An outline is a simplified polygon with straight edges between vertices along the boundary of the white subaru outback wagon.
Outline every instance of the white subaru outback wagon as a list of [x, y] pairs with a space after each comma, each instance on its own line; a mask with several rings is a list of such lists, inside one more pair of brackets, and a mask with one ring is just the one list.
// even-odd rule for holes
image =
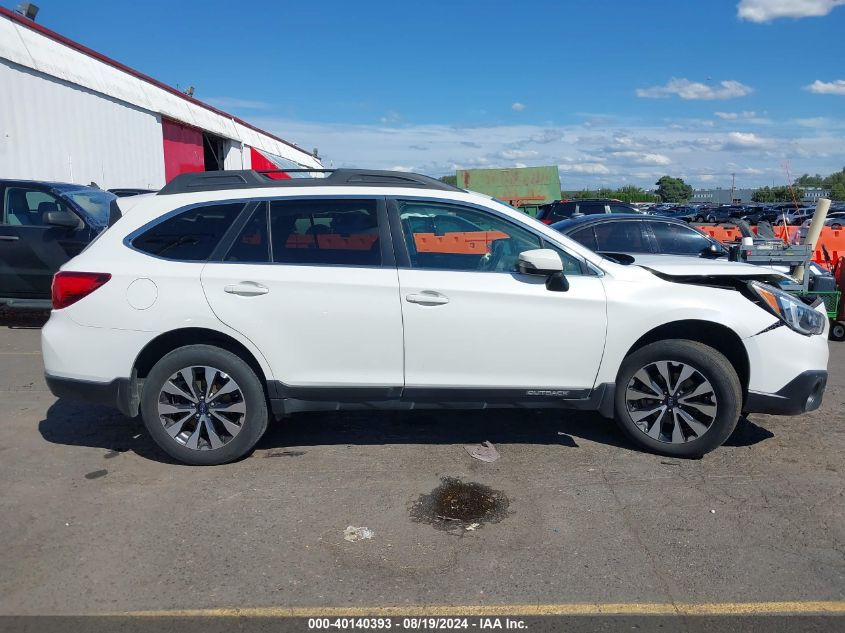
[[179, 175], [156, 195], [148, 196], [54, 276], [52, 314], [41, 335], [47, 382], [54, 395], [111, 404], [130, 417], [140, 414], [153, 439], [174, 458], [192, 464], [221, 464], [248, 454], [265, 431], [271, 415], [351, 409], [550, 407], [592, 410], [615, 419], [630, 439], [649, 450], [677, 456], [699, 456], [723, 444], [744, 411], [794, 415], [819, 407], [827, 379], [827, 321], [822, 307], [814, 308], [775, 287], [771, 271], [749, 265], [692, 258], [654, 257], [642, 262], [591, 251], [537, 221], [493, 199], [414, 174], [357, 170], [337, 170], [280, 180], [252, 170]]

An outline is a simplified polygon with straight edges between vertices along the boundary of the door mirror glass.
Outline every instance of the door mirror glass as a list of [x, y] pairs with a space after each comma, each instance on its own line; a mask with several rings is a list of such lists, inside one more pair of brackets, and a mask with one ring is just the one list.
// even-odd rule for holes
[[563, 268], [563, 264], [560, 255], [555, 251], [551, 249], [534, 249], [519, 253], [518, 260], [518, 269], [522, 274], [541, 275], [546, 276], [562, 272]]
[[44, 212], [42, 223], [46, 225], [73, 228], [77, 228], [80, 223], [79, 218], [72, 213], [67, 211], [54, 210]]

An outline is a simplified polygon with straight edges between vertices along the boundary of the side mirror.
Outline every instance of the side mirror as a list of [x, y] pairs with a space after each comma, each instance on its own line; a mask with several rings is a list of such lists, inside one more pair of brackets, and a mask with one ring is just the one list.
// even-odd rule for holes
[[524, 274], [547, 276], [563, 270], [563, 263], [558, 253], [551, 249], [534, 249], [519, 253], [518, 258], [518, 271]]
[[518, 270], [524, 274], [546, 276], [546, 287], [548, 291], [563, 292], [568, 291], [569, 283], [563, 272], [563, 264], [559, 254], [551, 249], [535, 249], [521, 252], [518, 257]]
[[703, 257], [710, 258], [714, 258], [719, 257], [727, 253], [726, 252], [725, 249], [717, 244], [713, 243], [703, 249], [700, 254]]
[[78, 217], [72, 213], [67, 211], [60, 211], [58, 210], [45, 212], [42, 219], [43, 224], [71, 228], [76, 228], [80, 226], [80, 221]]

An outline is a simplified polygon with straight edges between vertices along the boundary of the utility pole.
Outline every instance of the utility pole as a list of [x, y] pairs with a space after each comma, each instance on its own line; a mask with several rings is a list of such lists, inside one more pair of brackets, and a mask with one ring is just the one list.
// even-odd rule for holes
[[731, 197], [730, 204], [734, 204], [735, 181], [735, 173], [732, 173]]

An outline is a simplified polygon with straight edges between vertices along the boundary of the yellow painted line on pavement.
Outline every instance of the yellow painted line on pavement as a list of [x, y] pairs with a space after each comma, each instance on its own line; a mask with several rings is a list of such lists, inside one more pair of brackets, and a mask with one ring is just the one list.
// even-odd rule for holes
[[762, 615], [799, 615], [810, 614], [845, 615], [845, 601], [783, 601], [777, 602], [714, 603], [573, 603], [563, 604], [467, 605], [459, 606], [431, 605], [356, 607], [270, 607], [194, 609], [184, 610], [139, 611], [103, 614], [142, 617], [289, 617], [302, 618], [325, 617], [385, 617], [408, 616], [412, 617], [433, 616], [437, 617], [536, 616], [599, 615], [707, 615], [711, 616]]

